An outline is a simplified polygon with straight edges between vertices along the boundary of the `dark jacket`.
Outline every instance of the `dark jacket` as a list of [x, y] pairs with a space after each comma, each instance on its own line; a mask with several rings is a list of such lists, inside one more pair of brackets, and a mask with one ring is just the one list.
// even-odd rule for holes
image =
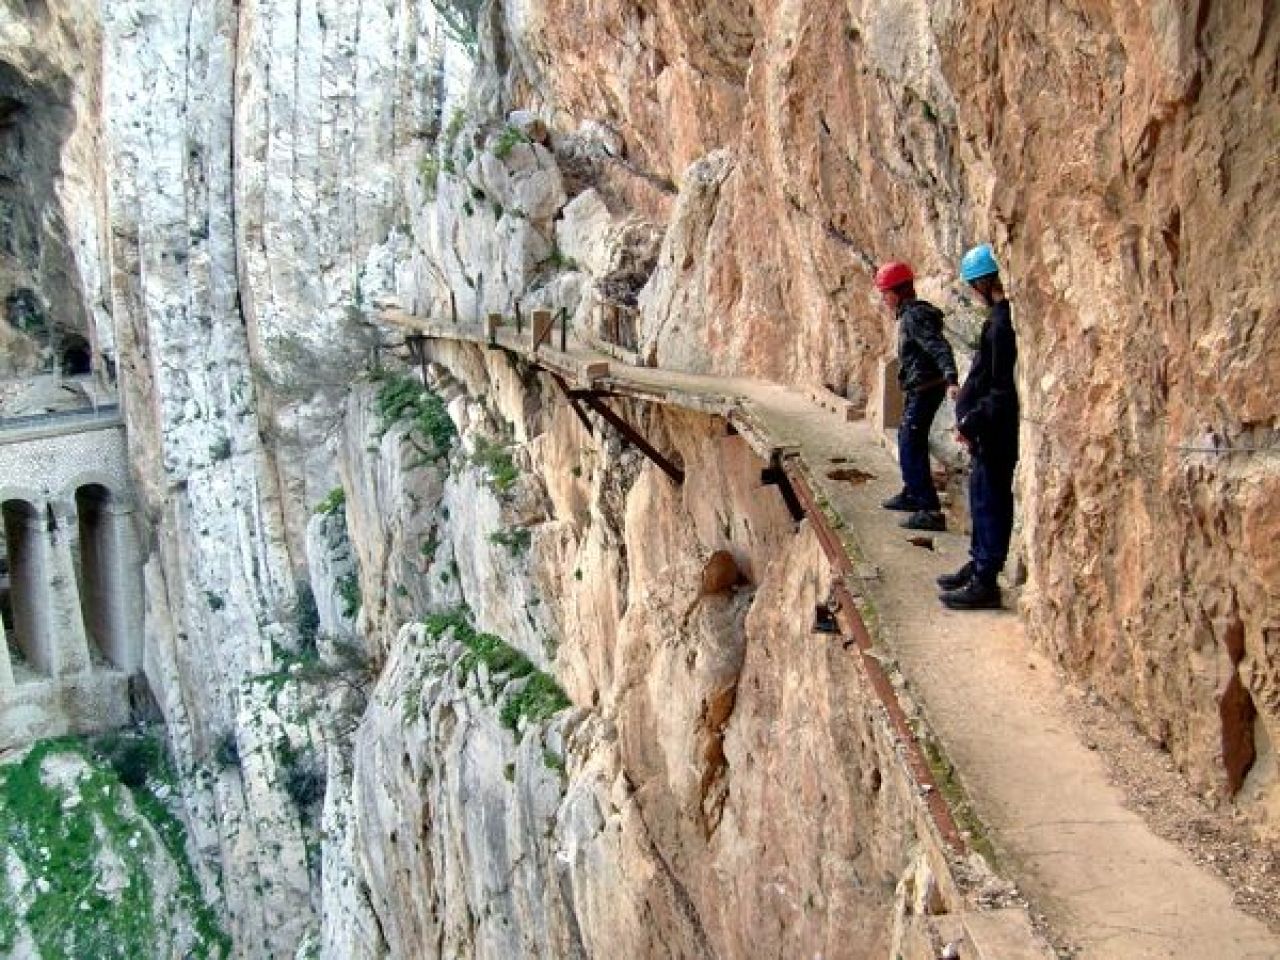
[[1017, 345], [1008, 301], [1001, 301], [992, 307], [982, 328], [980, 344], [972, 366], [956, 400], [956, 421], [961, 433], [976, 445], [978, 453], [984, 455], [1016, 455], [1020, 407], [1015, 376]]
[[898, 355], [899, 363], [898, 380], [904, 391], [913, 391], [931, 386], [958, 383], [958, 376], [952, 349], [943, 334], [943, 313], [927, 301], [916, 299], [901, 304], [898, 309], [899, 329]]

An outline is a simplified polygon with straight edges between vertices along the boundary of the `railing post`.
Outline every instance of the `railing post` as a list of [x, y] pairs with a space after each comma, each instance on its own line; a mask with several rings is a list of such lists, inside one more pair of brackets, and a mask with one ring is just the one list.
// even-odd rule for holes
[[561, 328], [560, 349], [562, 353], [567, 353], [567, 336], [568, 316], [567, 309], [562, 307], [560, 310]]
[[451, 321], [456, 326], [458, 322], [458, 316], [456, 295], [452, 289], [449, 291], [450, 309]]
[[523, 330], [523, 326], [522, 311], [520, 302], [517, 300], [515, 303], [515, 314], [517, 337], [522, 336]]
[[541, 309], [532, 312], [532, 350], [536, 352], [541, 345], [550, 339], [554, 325], [554, 319], [552, 314], [549, 310]]

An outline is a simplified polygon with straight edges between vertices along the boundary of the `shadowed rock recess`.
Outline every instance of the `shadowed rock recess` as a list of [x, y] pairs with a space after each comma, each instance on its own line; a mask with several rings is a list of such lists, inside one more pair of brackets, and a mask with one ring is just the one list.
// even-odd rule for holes
[[[143, 618], [113, 614], [115, 706], [108, 726], [163, 721], [150, 775], [102, 767], [104, 747], [71, 739], [16, 746], [0, 811], [0, 953], [118, 955], [326, 958], [1140, 958], [1073, 935], [1079, 892], [1023, 882], [1013, 840], [983, 823], [1018, 824], [974, 781], [1018, 729], [951, 744], [930, 726], [965, 714], [913, 682], [914, 631], [944, 630], [984, 656], [962, 621], [933, 612], [932, 576], [954, 541], [931, 539], [899, 566], [845, 506], [887, 480], [879, 459], [828, 449], [801, 482], [795, 445], [730, 401], [658, 384], [611, 397], [606, 367], [722, 377], [727, 396], [750, 379], [805, 424], [871, 409], [897, 334], [870, 283], [878, 263], [909, 259], [965, 363], [982, 320], [955, 277], [963, 250], [989, 240], [1003, 263], [1018, 333], [1023, 420], [1009, 630], [989, 640], [1036, 669], [1037, 704], [1070, 689], [1159, 749], [1208, 830], [1231, 829], [1274, 889], [1280, 819], [1280, 351], [1275, 239], [1280, 233], [1280, 17], [1270, 1], [974, 0], [307, 0], [0, 0], [0, 401], [62, 372], [120, 394], [132, 499], [66, 551], [53, 590], [88, 589], [87, 611], [126, 609], [111, 593], [141, 552]], [[877, 606], [875, 580], [918, 575], [919, 606]], [[10, 577], [8, 543], [0, 592], [8, 641], [29, 575]], [[812, 629], [837, 580], [847, 604], [833, 634]], [[509, 347], [547, 319], [553, 324], [541, 354]], [[22, 479], [23, 504], [54, 495], [39, 476]], [[27, 532], [62, 530], [54, 513], [23, 517]], [[49, 825], [83, 802], [64, 844]]]

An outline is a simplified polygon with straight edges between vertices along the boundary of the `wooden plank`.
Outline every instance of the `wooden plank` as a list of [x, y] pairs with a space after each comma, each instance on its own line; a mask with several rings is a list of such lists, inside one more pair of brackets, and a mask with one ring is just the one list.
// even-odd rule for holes
[[540, 346], [549, 341], [554, 327], [554, 316], [550, 310], [541, 309], [533, 311], [532, 318], [532, 330], [531, 349], [536, 352]]

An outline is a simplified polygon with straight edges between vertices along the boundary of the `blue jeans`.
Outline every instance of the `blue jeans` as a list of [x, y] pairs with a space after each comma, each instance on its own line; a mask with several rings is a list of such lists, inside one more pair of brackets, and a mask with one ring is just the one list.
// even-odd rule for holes
[[906, 494], [923, 510], [940, 510], [940, 502], [933, 483], [929, 458], [929, 439], [932, 423], [946, 393], [945, 384], [919, 391], [907, 393], [903, 417], [898, 433], [899, 459]]
[[975, 567], [975, 577], [984, 584], [994, 586], [1007, 558], [1014, 518], [1013, 479], [1017, 456], [1005, 453], [995, 456], [975, 455], [972, 461], [972, 470], [969, 482], [969, 497], [972, 527], [970, 554]]

